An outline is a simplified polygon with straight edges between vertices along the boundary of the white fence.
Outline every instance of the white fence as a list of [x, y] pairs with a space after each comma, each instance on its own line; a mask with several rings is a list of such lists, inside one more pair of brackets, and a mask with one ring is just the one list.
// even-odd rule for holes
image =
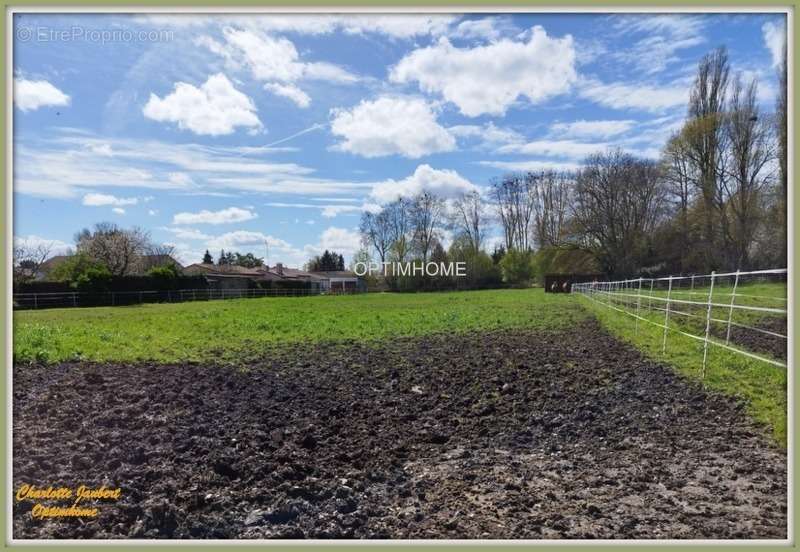
[[617, 281], [573, 284], [572, 290], [598, 303], [634, 318], [636, 333], [640, 322], [663, 328], [662, 352], [666, 352], [669, 332], [675, 332], [703, 343], [703, 360], [702, 377], [705, 377], [709, 345], [730, 351], [786, 369], [787, 342], [787, 269], [767, 270], [656, 278], [641, 278]]

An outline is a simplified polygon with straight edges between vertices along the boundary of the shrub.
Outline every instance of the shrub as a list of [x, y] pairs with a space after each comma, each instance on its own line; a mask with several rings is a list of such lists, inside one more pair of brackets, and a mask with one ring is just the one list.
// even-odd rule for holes
[[508, 250], [499, 263], [502, 271], [504, 281], [509, 284], [522, 287], [530, 286], [534, 276], [533, 256], [530, 251], [526, 251]]

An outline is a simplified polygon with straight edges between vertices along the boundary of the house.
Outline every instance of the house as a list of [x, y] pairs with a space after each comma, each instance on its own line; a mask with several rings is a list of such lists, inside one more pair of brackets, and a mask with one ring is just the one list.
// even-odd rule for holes
[[320, 279], [323, 290], [333, 292], [357, 292], [366, 291], [366, 282], [352, 271], [323, 271], [319, 272], [312, 272], [311, 274]]
[[211, 287], [215, 289], [247, 289], [251, 287], [253, 282], [276, 281], [281, 279], [271, 274], [265, 267], [257, 267], [251, 268], [232, 265], [218, 265], [210, 263], [194, 263], [183, 268], [183, 274], [188, 275], [201, 275], [205, 277]]
[[207, 263], [195, 263], [184, 268], [183, 273], [187, 275], [201, 275], [205, 276], [210, 285], [217, 289], [246, 289], [255, 285], [278, 289], [293, 289], [302, 288], [317, 291], [323, 289], [323, 279], [313, 274], [303, 271], [286, 267], [279, 263], [273, 267], [263, 266], [250, 268], [233, 265], [218, 265]]

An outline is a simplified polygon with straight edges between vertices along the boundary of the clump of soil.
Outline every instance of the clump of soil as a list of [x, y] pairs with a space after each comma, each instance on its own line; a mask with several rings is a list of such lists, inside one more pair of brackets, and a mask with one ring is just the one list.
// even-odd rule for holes
[[592, 322], [563, 333], [500, 332], [394, 340], [377, 344], [322, 344], [282, 351], [244, 370], [198, 365], [63, 364], [58, 366], [14, 366], [13, 484], [121, 486], [122, 500], [101, 503], [97, 520], [33, 520], [28, 502], [14, 502], [13, 534], [17, 538], [710, 538], [786, 538], [786, 457], [744, 413], [739, 402], [708, 393], [610, 337]]

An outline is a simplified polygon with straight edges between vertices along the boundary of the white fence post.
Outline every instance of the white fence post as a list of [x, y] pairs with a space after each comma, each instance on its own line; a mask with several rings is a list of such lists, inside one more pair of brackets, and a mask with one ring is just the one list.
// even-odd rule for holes
[[666, 351], [666, 347], [667, 337], [669, 326], [670, 304], [672, 285], [672, 281], [673, 277], [669, 275], [668, 287], [668, 291], [666, 303], [666, 308], [663, 338], [662, 349], [662, 355], [665, 355]]
[[729, 314], [727, 324], [726, 340], [726, 344], [729, 344], [730, 340], [732, 317], [735, 301], [736, 293], [738, 285], [740, 270], [737, 269], [735, 277], [733, 291], [731, 295], [731, 300], [729, 310]]
[[650, 278], [650, 290], [648, 298], [648, 311], [652, 311], [652, 298], [653, 294], [654, 278]]
[[641, 291], [643, 278], [640, 276], [638, 284], [637, 298], [636, 309], [635, 332], [638, 335], [638, 328], [640, 315], [641, 299]]
[[710, 329], [712, 306], [713, 292], [715, 276], [716, 272], [712, 270], [709, 290], [708, 299], [704, 345], [702, 371], [702, 380], [705, 380], [708, 348]]

